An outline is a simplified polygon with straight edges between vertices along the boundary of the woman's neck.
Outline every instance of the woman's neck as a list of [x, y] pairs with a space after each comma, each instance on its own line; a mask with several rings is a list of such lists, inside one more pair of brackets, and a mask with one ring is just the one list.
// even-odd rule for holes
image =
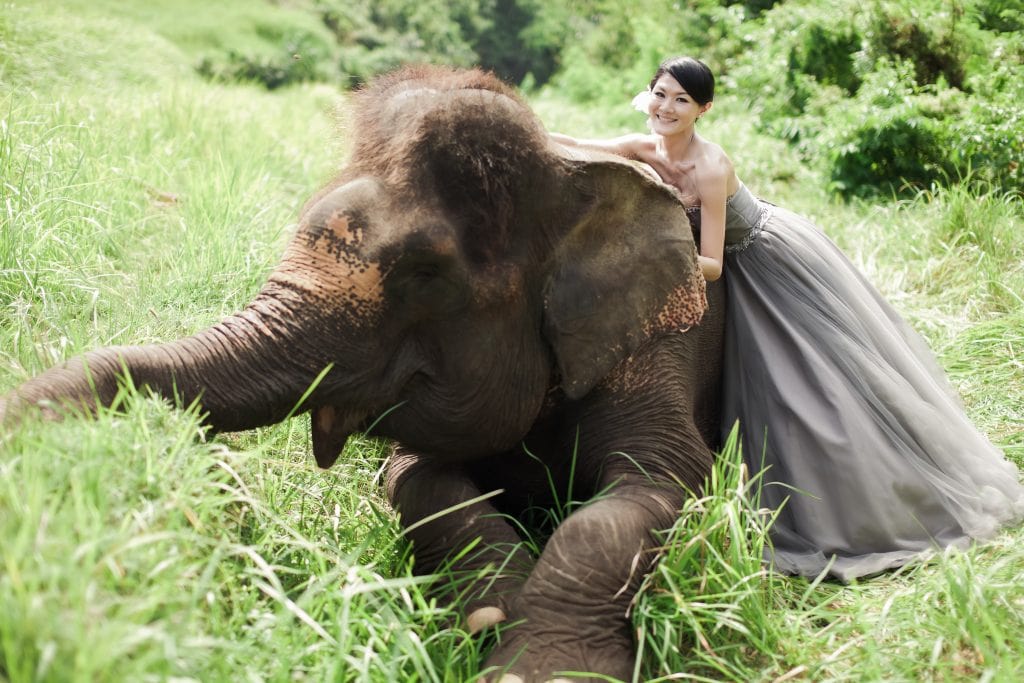
[[690, 148], [696, 137], [694, 128], [668, 136], [659, 135], [657, 144], [659, 152], [669, 161], [681, 161], [685, 159]]

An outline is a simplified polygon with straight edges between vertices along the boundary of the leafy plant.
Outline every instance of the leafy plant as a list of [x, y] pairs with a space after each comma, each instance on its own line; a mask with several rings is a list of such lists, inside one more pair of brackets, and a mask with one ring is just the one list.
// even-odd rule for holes
[[798, 143], [807, 126], [792, 120], [814, 110], [824, 91], [838, 88], [840, 98], [856, 94], [863, 78], [863, 32], [849, 3], [830, 6], [806, 2], [788, 2], [777, 5], [758, 21], [745, 23], [744, 29], [749, 31], [747, 42], [749, 48], [730, 59], [727, 83], [731, 83], [738, 94], [749, 101], [753, 109], [758, 112], [764, 129]]
[[948, 134], [943, 121], [951, 104], [948, 98], [936, 97], [916, 87], [911, 80], [907, 69], [892, 68], [871, 73], [846, 116], [825, 133], [830, 183], [834, 190], [845, 196], [867, 196], [881, 192], [911, 194], [936, 182], [944, 183], [955, 177], [957, 170], [948, 147]]
[[327, 76], [324, 63], [328, 52], [318, 40], [309, 35], [300, 34], [287, 37], [277, 53], [269, 55], [255, 55], [245, 54], [233, 49], [228, 50], [222, 61], [212, 57], [204, 57], [196, 67], [198, 73], [208, 79], [221, 81], [253, 82], [261, 84], [270, 90], [294, 83], [323, 79]]
[[906, 0], [887, 2], [875, 0], [865, 30], [870, 54], [877, 59], [890, 60], [904, 60], [913, 65], [916, 82], [920, 85], [937, 83], [941, 79], [952, 87], [963, 89], [965, 80], [965, 68], [970, 49], [967, 38], [968, 28], [964, 19], [964, 10], [960, 0], [949, 0], [936, 7], [934, 12], [924, 13], [918, 3], [911, 3]]
[[974, 0], [970, 5], [970, 11], [976, 14], [978, 23], [982, 28], [1003, 33], [1016, 32], [1024, 29], [1024, 0]]

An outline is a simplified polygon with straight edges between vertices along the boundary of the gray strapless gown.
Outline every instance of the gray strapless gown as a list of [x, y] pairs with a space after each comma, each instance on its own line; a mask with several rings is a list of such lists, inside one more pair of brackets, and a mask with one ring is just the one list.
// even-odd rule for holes
[[[772, 529], [770, 559], [778, 571], [814, 577], [824, 571], [843, 581], [903, 565], [925, 551], [991, 537], [1000, 526], [1024, 518], [1024, 491], [1015, 468], [969, 421], [960, 402], [926, 343], [882, 298], [827, 236], [803, 217], [760, 201], [743, 186], [727, 203], [725, 278], [728, 295], [723, 381], [723, 438], [739, 420], [747, 466], [752, 474], [765, 470], [760, 504], [781, 511]], [[691, 220], [699, 225], [699, 212], [690, 212]]]

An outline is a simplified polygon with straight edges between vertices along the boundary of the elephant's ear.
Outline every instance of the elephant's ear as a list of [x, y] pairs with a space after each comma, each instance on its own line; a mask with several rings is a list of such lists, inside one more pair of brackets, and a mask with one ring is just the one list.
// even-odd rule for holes
[[706, 307], [705, 282], [699, 268], [691, 227], [682, 204], [670, 190], [628, 163], [616, 161], [574, 161], [570, 161], [572, 190], [586, 207], [556, 245], [544, 293], [545, 333], [554, 350], [561, 375], [561, 387], [569, 398], [580, 398], [651, 335], [685, 329], [699, 322]]

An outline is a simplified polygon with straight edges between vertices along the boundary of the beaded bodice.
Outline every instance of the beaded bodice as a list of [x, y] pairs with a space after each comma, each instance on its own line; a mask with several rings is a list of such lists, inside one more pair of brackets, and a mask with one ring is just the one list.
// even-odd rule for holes
[[[726, 252], [740, 251], [750, 245], [758, 236], [771, 214], [772, 206], [756, 198], [745, 185], [741, 184], [735, 193], [726, 200], [726, 213], [725, 238]], [[685, 210], [696, 235], [700, 234], [700, 205], [696, 206], [687, 206]]]

